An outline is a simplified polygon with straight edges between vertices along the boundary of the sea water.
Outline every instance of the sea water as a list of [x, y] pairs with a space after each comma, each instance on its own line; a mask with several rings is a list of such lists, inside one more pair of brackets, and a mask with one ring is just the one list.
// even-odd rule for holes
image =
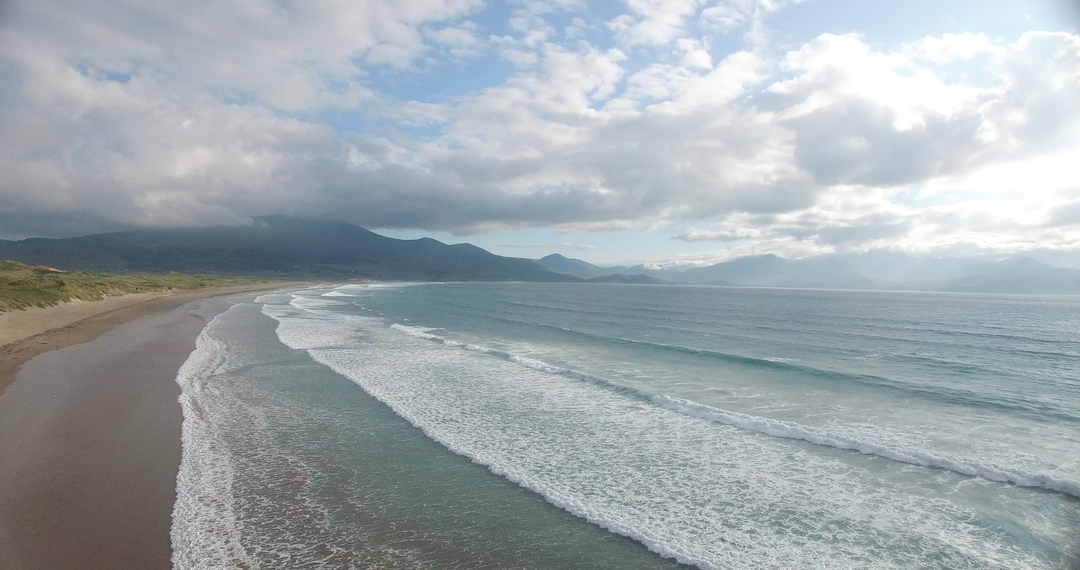
[[1080, 553], [1080, 298], [1065, 297], [573, 284], [332, 284], [262, 296], [215, 317], [180, 373], [184, 447], [173, 526], [174, 565], [183, 568], [735, 568], [1074, 568]]

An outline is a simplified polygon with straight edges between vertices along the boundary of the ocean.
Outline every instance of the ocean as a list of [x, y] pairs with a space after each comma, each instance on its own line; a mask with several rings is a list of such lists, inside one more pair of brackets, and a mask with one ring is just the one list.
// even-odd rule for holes
[[435, 283], [431, 284], [331, 284], [272, 294], [232, 306], [207, 326], [177, 378], [182, 388], [183, 454], [171, 531], [176, 569], [245, 568], [825, 568], [1080, 568], [1080, 299], [1073, 297], [581, 284]]

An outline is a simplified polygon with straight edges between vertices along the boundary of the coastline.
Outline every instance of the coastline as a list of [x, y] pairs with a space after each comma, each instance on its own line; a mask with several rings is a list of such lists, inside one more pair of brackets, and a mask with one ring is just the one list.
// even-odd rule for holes
[[0, 458], [0, 567], [11, 570], [39, 568], [171, 568], [170, 528], [177, 472], [181, 457], [179, 387], [175, 382], [176, 372], [194, 348], [195, 339], [211, 318], [232, 306], [229, 299], [290, 286], [291, 282], [224, 289], [212, 289], [165, 294], [110, 309], [68, 325], [0, 347]]
[[0, 346], [0, 394], [12, 382], [19, 368], [37, 355], [68, 346], [90, 341], [118, 325], [150, 315], [190, 301], [242, 292], [271, 290], [290, 286], [292, 281], [236, 287], [173, 291], [164, 293], [140, 293], [108, 298], [101, 301], [72, 301], [48, 308], [31, 308], [24, 311], [9, 311], [0, 313]]

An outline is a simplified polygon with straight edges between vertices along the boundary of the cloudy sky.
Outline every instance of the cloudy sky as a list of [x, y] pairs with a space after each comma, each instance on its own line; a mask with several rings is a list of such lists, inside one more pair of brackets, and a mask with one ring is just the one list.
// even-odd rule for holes
[[998, 256], [1025, 252], [1075, 265], [1080, 259], [1080, 2], [1074, 0], [667, 0], [585, 1], [379, 0], [95, 0], [7, 0], [0, 7], [0, 238], [61, 237], [125, 228], [249, 223], [252, 216], [279, 214], [353, 222], [395, 237], [430, 235], [448, 242], [470, 241], [499, 254], [536, 257], [555, 251], [596, 262], [707, 263], [753, 252], [797, 256], [887, 248], [939, 255]]

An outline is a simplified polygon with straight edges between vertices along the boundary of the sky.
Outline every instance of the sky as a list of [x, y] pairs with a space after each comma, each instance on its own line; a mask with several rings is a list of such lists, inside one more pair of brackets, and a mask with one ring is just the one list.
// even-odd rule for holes
[[146, 0], [0, 0], [0, 239], [72, 236], [132, 228], [250, 224], [253, 216], [282, 215], [348, 221], [394, 237], [473, 243], [498, 254], [534, 258], [556, 252], [600, 264], [704, 265], [751, 253], [792, 257], [889, 249], [927, 255], [995, 258], [1019, 254], [1080, 268], [1080, 0], [627, 0], [623, 2], [435, 0], [189, 0], [181, 3]]

